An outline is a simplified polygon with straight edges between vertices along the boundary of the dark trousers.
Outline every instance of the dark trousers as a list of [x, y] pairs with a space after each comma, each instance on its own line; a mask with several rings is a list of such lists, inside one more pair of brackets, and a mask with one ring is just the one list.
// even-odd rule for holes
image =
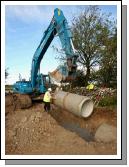
[[50, 111], [50, 102], [44, 102], [44, 107], [45, 111]]

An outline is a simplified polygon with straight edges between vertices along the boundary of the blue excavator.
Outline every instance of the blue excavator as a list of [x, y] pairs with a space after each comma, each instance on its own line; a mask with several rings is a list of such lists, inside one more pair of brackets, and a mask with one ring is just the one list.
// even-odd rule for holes
[[49, 73], [48, 75], [44, 75], [40, 73], [40, 64], [42, 59], [55, 36], [57, 36], [58, 35], [61, 42], [62, 48], [65, 53], [66, 57], [66, 62], [62, 65], [57, 68], [57, 70], [61, 75], [62, 77], [61, 82], [68, 82], [75, 79], [76, 77], [76, 71], [77, 67], [76, 62], [78, 56], [77, 55], [75, 52], [72, 41], [72, 35], [66, 19], [63, 14], [63, 13], [60, 9], [56, 8], [54, 11], [54, 15], [50, 23], [50, 24], [44, 33], [40, 43], [34, 54], [32, 61], [31, 74], [30, 81], [20, 80], [22, 81], [17, 81], [13, 86], [13, 90], [15, 93], [26, 94], [32, 94], [36, 92], [40, 94], [41, 94], [45, 93], [48, 87], [50, 87], [50, 83], [51, 84]]

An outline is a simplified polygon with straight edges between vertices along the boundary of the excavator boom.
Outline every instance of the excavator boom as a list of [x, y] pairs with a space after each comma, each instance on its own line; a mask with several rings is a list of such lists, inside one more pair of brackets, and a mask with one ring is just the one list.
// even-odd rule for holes
[[63, 66], [59, 66], [58, 72], [59, 70], [62, 76], [62, 80], [66, 81], [65, 80], [70, 76], [75, 76], [76, 68], [76, 62], [77, 56], [74, 52], [74, 49], [72, 43], [72, 35], [66, 19], [65, 18], [62, 11], [61, 10], [56, 8], [54, 11], [54, 15], [50, 24], [47, 29], [44, 33], [43, 37], [33, 57], [32, 63], [31, 76], [32, 87], [34, 88], [36, 85], [36, 79], [37, 77], [40, 64], [41, 61], [46, 51], [50, 45], [55, 35], [58, 35], [61, 42], [62, 47], [66, 55], [66, 62]]

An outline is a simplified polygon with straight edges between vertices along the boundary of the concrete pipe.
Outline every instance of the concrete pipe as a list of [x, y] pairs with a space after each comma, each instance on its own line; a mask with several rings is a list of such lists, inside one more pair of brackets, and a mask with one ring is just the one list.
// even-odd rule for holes
[[55, 92], [54, 96], [55, 98], [56, 99], [52, 102], [56, 105], [69, 111], [70, 112], [71, 112], [76, 115], [82, 117], [88, 117], [92, 114], [93, 110], [93, 103], [91, 99], [85, 96], [81, 96], [81, 95], [74, 94], [67, 92], [62, 91], [58, 90], [60, 91]]

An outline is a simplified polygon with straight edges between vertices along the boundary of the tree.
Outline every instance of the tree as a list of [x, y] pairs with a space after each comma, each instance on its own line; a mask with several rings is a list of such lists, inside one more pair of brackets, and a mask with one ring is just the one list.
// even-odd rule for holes
[[103, 52], [103, 56], [104, 55], [101, 60], [100, 64], [99, 77], [100, 81], [106, 86], [108, 87], [115, 86], [116, 86], [117, 80], [117, 31], [115, 27], [115, 32], [113, 36], [109, 37], [105, 44], [105, 48]]
[[9, 75], [9, 71], [8, 73], [9, 68], [6, 68], [5, 71], [5, 78], [6, 80]]
[[[77, 17], [73, 19], [72, 27], [73, 39], [73, 43], [79, 55], [78, 62], [79, 63], [85, 67], [86, 67], [87, 71], [85, 79], [87, 86], [87, 84], [90, 79], [91, 72], [94, 68], [95, 66], [100, 65], [101, 60], [104, 55], [105, 45], [109, 39], [112, 33], [112, 27], [114, 27], [114, 23], [112, 21], [111, 22], [109, 16], [111, 15], [105, 15], [103, 12], [101, 15], [100, 9], [97, 7], [99, 6], [89, 6], [88, 8], [84, 8], [86, 9]], [[107, 52], [107, 47], [106, 50]]]
[[77, 87], [78, 86], [82, 87], [85, 86], [85, 76], [84, 71], [80, 70], [77, 70], [76, 77], [76, 78], [71, 84], [72, 87]]

